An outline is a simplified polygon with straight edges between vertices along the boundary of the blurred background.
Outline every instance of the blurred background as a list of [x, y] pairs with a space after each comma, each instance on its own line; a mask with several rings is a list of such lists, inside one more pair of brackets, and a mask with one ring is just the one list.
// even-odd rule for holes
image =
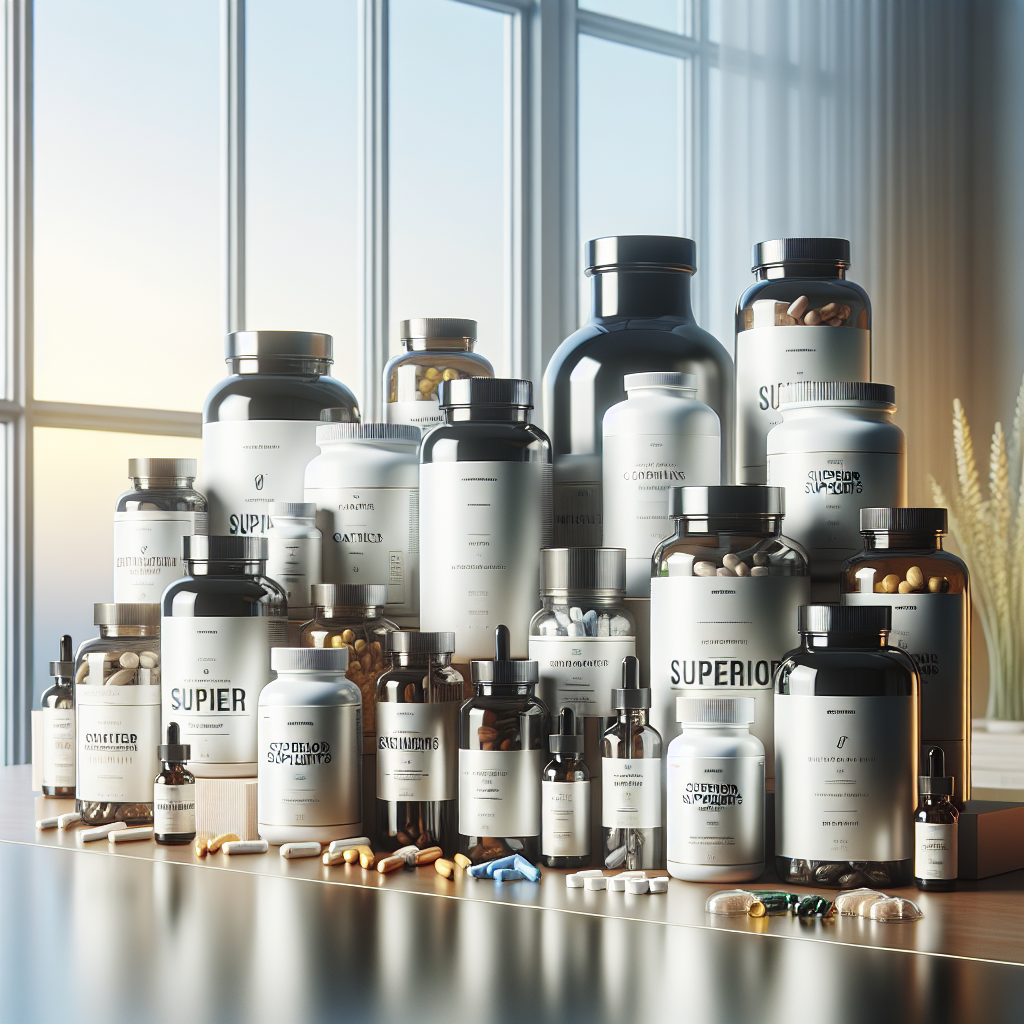
[[[317, 330], [335, 336], [335, 374], [355, 390], [368, 418], [378, 406], [382, 365], [398, 348], [398, 321], [415, 316], [467, 316], [480, 321], [479, 345], [500, 374], [540, 378], [549, 354], [588, 314], [581, 244], [596, 236], [621, 233], [683, 234], [697, 240], [696, 318], [732, 352], [734, 302], [750, 281], [751, 244], [783, 235], [836, 235], [852, 240], [852, 277], [874, 302], [874, 379], [895, 384], [910, 451], [911, 504], [930, 504], [929, 474], [952, 484], [951, 403], [961, 397], [983, 449], [996, 419], [1008, 426], [1024, 366], [1016, 247], [1024, 236], [1024, 5], [1010, 0], [483, 0], [6, 0], [5, 341], [0, 409], [5, 579], [2, 643], [7, 685], [2, 712], [6, 762], [26, 760], [25, 710], [43, 690], [59, 634], [93, 636], [92, 604], [111, 599], [111, 513], [132, 456], [199, 457], [202, 400], [223, 375], [224, 332], [241, 328]], [[974, 707], [983, 714], [988, 663], [977, 629]]]

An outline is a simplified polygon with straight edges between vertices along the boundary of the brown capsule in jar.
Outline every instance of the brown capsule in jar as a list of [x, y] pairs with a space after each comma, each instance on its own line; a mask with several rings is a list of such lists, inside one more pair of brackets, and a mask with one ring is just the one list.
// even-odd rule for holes
[[908, 581], [901, 581], [898, 585], [898, 594], [904, 594], [913, 593], [915, 590], [914, 586]]
[[843, 321], [837, 317], [827, 320], [827, 325], [833, 327], [837, 327], [842, 326]]
[[949, 591], [950, 584], [947, 578], [943, 577], [930, 577], [928, 581], [928, 589], [930, 593], [944, 593]]
[[842, 304], [839, 307], [838, 316], [841, 321], [849, 318], [851, 313], [851, 309], [848, 305]]
[[901, 582], [899, 576], [895, 574], [889, 574], [882, 579], [881, 584], [883, 588], [882, 592], [892, 594], [897, 592], [900, 582]]
[[820, 315], [823, 320], [828, 320], [838, 316], [838, 304], [835, 302], [830, 302], [821, 307], [819, 311]]
[[804, 316], [803, 320], [805, 325], [819, 325], [822, 319], [820, 314], [817, 310], [809, 310]]
[[918, 566], [911, 566], [906, 573], [906, 582], [915, 590], [923, 587], [925, 583], [925, 577], [922, 569]]

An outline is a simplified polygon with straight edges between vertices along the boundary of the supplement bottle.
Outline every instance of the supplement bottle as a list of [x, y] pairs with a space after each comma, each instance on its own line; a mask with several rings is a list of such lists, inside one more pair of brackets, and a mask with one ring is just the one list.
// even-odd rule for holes
[[181, 556], [181, 537], [207, 534], [207, 500], [193, 486], [197, 473], [197, 461], [193, 459], [151, 458], [130, 458], [128, 471], [133, 487], [117, 499], [114, 518], [114, 603], [158, 603], [165, 588], [184, 574]]
[[738, 299], [736, 317], [736, 480], [743, 485], [767, 483], [766, 433], [781, 422], [779, 408], [781, 386], [800, 381], [871, 381], [871, 308], [864, 289], [845, 278], [850, 261], [850, 242], [836, 238], [784, 238], [761, 242], [753, 247], [753, 272], [757, 281]]
[[549, 736], [548, 744], [552, 758], [544, 769], [541, 785], [541, 862], [553, 868], [578, 868], [588, 866], [591, 858], [591, 790], [589, 773], [583, 760], [584, 736], [576, 731], [575, 715], [570, 707], [563, 707], [556, 714], [556, 731]]
[[814, 605], [800, 608], [801, 646], [788, 654], [776, 674], [775, 729], [776, 870], [785, 883], [840, 888], [905, 886], [913, 880], [913, 814], [917, 803], [919, 679], [910, 655], [887, 645], [892, 616], [890, 607]]
[[749, 733], [748, 724], [754, 720], [756, 706], [754, 698], [725, 696], [701, 697], [682, 695], [677, 698], [677, 717], [683, 732], [669, 744], [667, 758], [667, 865], [670, 876], [689, 881], [712, 882], [736, 882], [757, 880], [765, 870], [765, 750], [760, 741]]
[[360, 420], [356, 398], [344, 384], [329, 376], [333, 355], [333, 341], [330, 335], [295, 331], [239, 331], [227, 335], [224, 354], [231, 374], [210, 392], [203, 411], [203, 469], [204, 489], [209, 501], [211, 535], [265, 535], [270, 526], [269, 505], [273, 501], [302, 502], [305, 465], [317, 455], [315, 429], [323, 409], [345, 409], [352, 423]]
[[349, 654], [346, 647], [318, 649], [278, 647], [271, 652], [271, 667], [278, 676], [259, 693], [258, 829], [260, 837], [272, 844], [310, 841], [323, 843], [362, 836], [362, 743], [361, 696], [358, 687], [345, 677]]
[[945, 775], [944, 751], [939, 747], [932, 747], [926, 753], [927, 774], [919, 776], [920, 802], [914, 814], [915, 847], [914, 884], [921, 891], [952, 891], [955, 887], [958, 874], [958, 809], [950, 802], [954, 789], [954, 778]]
[[364, 753], [372, 753], [375, 745], [375, 710], [377, 682], [388, 666], [384, 645], [387, 635], [400, 627], [384, 615], [387, 592], [386, 584], [374, 584], [323, 584], [312, 588], [314, 611], [312, 620], [304, 624], [299, 635], [299, 647], [348, 648], [347, 678], [359, 687], [362, 697], [362, 719], [364, 734]]
[[695, 243], [690, 239], [669, 236], [629, 235], [593, 239], [585, 245], [585, 268], [592, 282], [591, 314], [587, 322], [559, 346], [543, 374], [545, 426], [553, 446], [555, 483], [555, 546], [598, 546], [606, 542], [602, 532], [602, 422], [607, 409], [622, 400], [622, 379], [628, 373], [658, 371], [691, 373], [697, 376], [697, 398], [715, 411], [722, 425], [722, 481], [732, 481], [734, 384], [732, 359], [722, 344], [695, 323], [690, 299], [690, 280], [696, 270]]
[[859, 517], [864, 550], [843, 565], [841, 583], [843, 605], [889, 605], [892, 609], [891, 644], [909, 653], [917, 666], [921, 684], [921, 771], [927, 770], [926, 751], [935, 745], [941, 748], [956, 783], [952, 801], [959, 809], [970, 796], [971, 685], [970, 670], [971, 596], [967, 566], [962, 559], [942, 549], [942, 538], [947, 532], [947, 511], [943, 508], [863, 508]]
[[678, 735], [676, 699], [682, 694], [698, 697], [720, 694], [752, 696], [756, 707], [751, 733], [765, 746], [767, 778], [774, 781], [774, 703], [773, 674], [789, 650], [798, 644], [797, 611], [810, 600], [809, 568], [802, 548], [783, 534], [786, 499], [782, 488], [760, 486], [678, 487], [671, 494], [671, 513], [676, 532], [655, 551], [652, 567], [651, 634], [651, 722], [667, 741]]
[[839, 574], [843, 562], [861, 550], [859, 515], [861, 507], [905, 506], [907, 498], [905, 440], [902, 430], [894, 423], [895, 389], [890, 385], [859, 382], [807, 382], [783, 386], [781, 396], [782, 423], [771, 430], [767, 441], [768, 483], [786, 489], [786, 532], [808, 552], [812, 577], [812, 599], [837, 601]]
[[460, 709], [459, 734], [459, 850], [475, 864], [518, 853], [535, 864], [539, 856], [541, 825], [540, 800], [541, 772], [546, 759], [548, 732], [548, 709], [534, 694], [538, 676], [536, 661], [511, 659], [509, 630], [502, 624], [495, 629], [495, 661], [473, 660], [470, 665], [474, 694]]
[[184, 537], [182, 543], [187, 575], [164, 591], [161, 622], [164, 661], [162, 686], [164, 722], [178, 722], [182, 742], [191, 745], [190, 771], [198, 777], [251, 777], [257, 775], [257, 705], [260, 692], [270, 680], [270, 649], [287, 644], [287, 603], [282, 587], [266, 575], [267, 538], [234, 536]]
[[624, 606], [626, 562], [625, 551], [620, 548], [548, 548], [541, 552], [541, 608], [530, 622], [529, 656], [539, 664], [538, 695], [554, 712], [569, 706], [578, 717], [612, 717], [611, 692], [620, 680], [622, 659], [636, 654], [636, 626], [633, 616]]
[[478, 336], [476, 320], [453, 318], [413, 318], [400, 323], [401, 341], [406, 350], [390, 360], [384, 370], [384, 408], [387, 423], [413, 425], [425, 432], [444, 420], [438, 402], [438, 388], [441, 381], [470, 377], [494, 377], [494, 371], [487, 358], [472, 352]]
[[274, 502], [269, 506], [272, 525], [267, 534], [268, 552], [266, 575], [277, 582], [286, 593], [288, 605], [288, 618], [292, 621], [304, 622], [312, 615], [311, 587], [321, 582], [322, 535], [315, 525], [316, 507], [313, 503]]
[[665, 862], [663, 849], [662, 742], [659, 732], [647, 723], [652, 696], [650, 688], [640, 688], [638, 660], [628, 656], [622, 663], [622, 687], [613, 690], [612, 702], [617, 712], [617, 720], [604, 734], [602, 746], [602, 822], [603, 838], [602, 867], [609, 869], [646, 869], [663, 867]]
[[550, 545], [551, 511], [550, 444], [545, 434], [530, 422], [532, 383], [521, 380], [474, 378], [441, 382], [439, 402], [447, 420], [423, 438], [420, 453], [420, 617], [423, 631], [455, 631], [455, 663], [490, 657], [495, 627], [504, 623], [511, 633], [511, 655], [520, 659], [527, 654], [530, 620], [538, 605], [540, 549]]
[[59, 660], [49, 664], [49, 672], [54, 681], [41, 696], [43, 742], [42, 757], [42, 793], [46, 796], [70, 798], [75, 797], [75, 717], [73, 679], [75, 675], [71, 636], [63, 635], [59, 642]]
[[191, 755], [190, 746], [179, 742], [179, 728], [177, 722], [170, 722], [166, 730], [166, 743], [158, 745], [157, 754], [162, 766], [154, 781], [154, 836], [156, 843], [164, 845], [180, 845], [190, 843], [196, 836], [195, 776], [187, 769], [186, 764]]
[[160, 738], [160, 606], [156, 604], [105, 604], [94, 604], [94, 621], [101, 635], [82, 644], [77, 652], [75, 675], [76, 741], [76, 809], [91, 826], [124, 820], [129, 826], [150, 824], [153, 819], [153, 779], [158, 772], [157, 748]]
[[627, 553], [627, 593], [629, 597], [650, 597], [651, 553], [674, 530], [669, 517], [669, 491], [673, 486], [692, 485], [718, 486], [721, 481], [721, 444], [719, 419], [713, 409], [696, 400], [696, 375], [664, 372], [628, 374], [623, 381], [628, 400], [613, 406], [605, 413], [603, 424], [603, 485], [604, 545], [625, 548]]
[[377, 683], [376, 728], [376, 815], [377, 843], [388, 851], [414, 844], [422, 849], [438, 845], [446, 858], [455, 855], [458, 843], [458, 787], [459, 711], [463, 701], [464, 678], [450, 666], [455, 637], [451, 632], [431, 633], [401, 631], [385, 634], [385, 652], [392, 664]]
[[[406, 628], [419, 626], [419, 428], [408, 424], [324, 422], [315, 431], [321, 454], [307, 465], [305, 479], [305, 500], [316, 504], [318, 524], [324, 536], [323, 568], [324, 582], [338, 584], [387, 584], [386, 613]], [[333, 409], [323, 416], [334, 416]]]

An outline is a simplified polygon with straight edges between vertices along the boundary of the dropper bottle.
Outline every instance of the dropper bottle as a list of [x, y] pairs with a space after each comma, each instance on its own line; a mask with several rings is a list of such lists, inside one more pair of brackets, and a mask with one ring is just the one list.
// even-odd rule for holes
[[181, 744], [178, 722], [170, 722], [167, 728], [165, 744], [158, 745], [157, 750], [162, 766], [154, 781], [154, 837], [158, 844], [177, 845], [190, 843], [196, 837], [196, 826], [195, 777], [187, 767], [187, 762], [191, 756], [190, 744]]
[[76, 733], [73, 686], [74, 660], [71, 635], [62, 635], [59, 642], [59, 661], [50, 662], [49, 671], [54, 683], [43, 693], [41, 700], [43, 728], [42, 775], [42, 792], [45, 796], [71, 798], [75, 797], [76, 773]]
[[928, 774], [919, 776], [919, 803], [914, 816], [915, 826], [914, 884], [921, 891], [950, 891], [955, 888], [958, 871], [958, 811], [951, 801], [955, 779], [945, 774], [944, 753], [941, 747], [930, 747], [927, 754]]
[[664, 832], [662, 818], [662, 737], [648, 722], [651, 699], [650, 688], [640, 688], [638, 659], [629, 655], [622, 662], [622, 688], [612, 689], [612, 704], [617, 712], [617, 720], [604, 734], [602, 744], [602, 798], [603, 864], [605, 868], [647, 869], [664, 867]]
[[591, 852], [590, 831], [591, 816], [590, 811], [591, 790], [589, 772], [583, 760], [584, 736], [576, 731], [576, 718], [571, 707], [563, 707], [555, 720], [555, 731], [550, 735], [548, 743], [552, 758], [544, 769], [541, 786], [542, 833], [541, 838], [541, 860], [546, 866], [554, 868], [579, 868], [589, 865]]

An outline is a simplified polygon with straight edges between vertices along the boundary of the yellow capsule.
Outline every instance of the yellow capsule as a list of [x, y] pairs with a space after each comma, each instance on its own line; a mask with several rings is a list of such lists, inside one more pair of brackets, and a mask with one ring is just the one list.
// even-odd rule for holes
[[359, 864], [365, 870], [369, 870], [373, 868], [376, 862], [376, 858], [372, 851], [367, 847], [360, 847]]
[[336, 635], [331, 638], [331, 648], [339, 648], [346, 645], [345, 644], [341, 636]]
[[211, 838], [207, 842], [207, 849], [209, 853], [215, 853], [219, 851], [225, 842], [236, 842], [240, 841], [240, 837], [236, 834], [232, 833], [225, 833], [218, 836]]
[[442, 378], [447, 381], [448, 380], [459, 379], [459, 373], [456, 369], [450, 368], [443, 371]]
[[366, 640], [361, 638], [354, 641], [354, 647], [356, 652], [361, 653], [366, 649], [367, 645]]
[[440, 846], [435, 846], [423, 849], [416, 853], [414, 858], [416, 866], [426, 865], [437, 861], [441, 856], [442, 851]]
[[452, 861], [442, 858], [438, 858], [434, 863], [434, 867], [437, 873], [443, 877], [449, 879], [453, 878], [457, 865]]
[[208, 852], [206, 839], [198, 839], [195, 844], [194, 850], [195, 854], [198, 858], [205, 858]]
[[391, 873], [404, 867], [406, 863], [405, 857], [395, 856], [390, 856], [382, 859], [376, 864], [377, 871], [383, 874]]
[[350, 629], [346, 629], [342, 632], [341, 637], [342, 641], [347, 644], [351, 644], [356, 641], [356, 637], [354, 631]]
[[456, 853], [453, 859], [456, 865], [465, 870], [472, 866], [472, 861], [462, 853]]
[[358, 848], [353, 847], [342, 850], [342, 858], [344, 862], [348, 864], [359, 862], [360, 852]]
[[429, 367], [425, 373], [426, 378], [435, 382], [442, 378], [442, 372], [434, 367]]
[[425, 377], [420, 382], [418, 385], [418, 390], [425, 395], [430, 393], [434, 389], [435, 385], [430, 379]]

